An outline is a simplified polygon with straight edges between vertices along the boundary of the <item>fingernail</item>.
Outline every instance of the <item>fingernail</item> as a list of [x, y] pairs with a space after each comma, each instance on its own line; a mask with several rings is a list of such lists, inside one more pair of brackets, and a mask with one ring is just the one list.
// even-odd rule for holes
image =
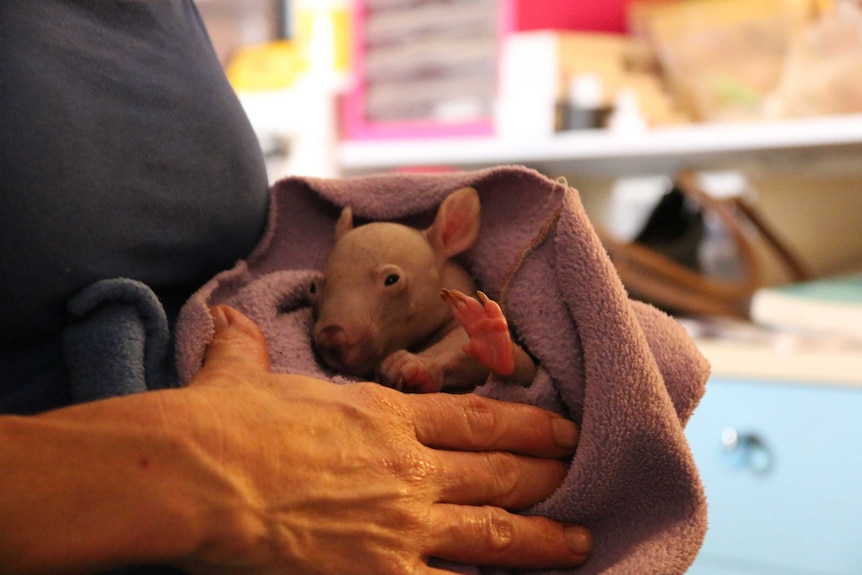
[[556, 418], [551, 421], [557, 446], [564, 449], [575, 449], [577, 445], [579, 436], [579, 431], [576, 425], [572, 422], [568, 420], [560, 418]]
[[577, 555], [589, 555], [593, 546], [591, 534], [586, 528], [576, 526], [566, 528], [565, 532], [568, 546], [571, 553]]
[[215, 328], [219, 329], [227, 327], [229, 325], [229, 321], [222, 307], [217, 305], [209, 308], [209, 312], [213, 320]]

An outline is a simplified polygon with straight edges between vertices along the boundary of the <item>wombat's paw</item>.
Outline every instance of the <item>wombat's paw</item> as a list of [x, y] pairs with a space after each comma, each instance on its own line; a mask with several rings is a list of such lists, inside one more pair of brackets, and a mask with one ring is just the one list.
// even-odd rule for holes
[[400, 350], [391, 354], [381, 362], [378, 368], [377, 379], [379, 383], [409, 393], [428, 393], [441, 391], [443, 383], [443, 378], [439, 368], [435, 368], [429, 358], [411, 353], [405, 350]]
[[515, 352], [507, 321], [499, 305], [480, 291], [477, 292], [479, 301], [458, 291], [444, 289], [440, 295], [449, 306], [453, 315], [466, 331], [470, 340], [463, 348], [464, 352], [471, 355], [485, 367], [503, 377], [513, 373], [515, 366]]

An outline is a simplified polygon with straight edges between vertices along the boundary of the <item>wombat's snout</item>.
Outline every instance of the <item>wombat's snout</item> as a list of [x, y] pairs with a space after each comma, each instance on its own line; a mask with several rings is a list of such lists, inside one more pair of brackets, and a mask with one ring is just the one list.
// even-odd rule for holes
[[344, 369], [345, 353], [349, 347], [349, 343], [347, 335], [344, 329], [338, 325], [328, 325], [319, 330], [316, 336], [317, 347], [320, 354], [326, 363], [336, 370]]
[[351, 375], [363, 376], [373, 371], [375, 361], [370, 346], [368, 334], [348, 333], [347, 329], [337, 324], [329, 324], [316, 331], [315, 340], [317, 351], [326, 364], [335, 370]]

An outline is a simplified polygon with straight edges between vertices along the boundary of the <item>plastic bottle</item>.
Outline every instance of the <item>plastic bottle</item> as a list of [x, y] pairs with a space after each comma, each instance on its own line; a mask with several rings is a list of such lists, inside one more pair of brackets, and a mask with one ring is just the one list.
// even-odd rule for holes
[[642, 131], [648, 129], [648, 124], [641, 110], [637, 94], [631, 88], [623, 88], [617, 93], [614, 104], [614, 107], [608, 119], [608, 128], [613, 131], [622, 132]]
[[563, 107], [561, 130], [573, 130], [592, 129], [604, 127], [609, 110], [605, 102], [603, 84], [598, 75], [589, 73], [575, 75], [570, 81], [568, 88], [568, 98]]
[[[705, 235], [698, 252], [698, 258], [700, 266], [705, 275], [718, 279], [729, 280], [736, 280], [743, 279], [745, 274], [736, 244], [731, 234], [716, 214], [707, 211], [704, 218], [705, 230]], [[733, 171], [726, 172], [712, 172], [700, 174], [700, 183], [705, 192], [718, 199], [745, 195], [750, 189], [746, 178], [742, 173]]]

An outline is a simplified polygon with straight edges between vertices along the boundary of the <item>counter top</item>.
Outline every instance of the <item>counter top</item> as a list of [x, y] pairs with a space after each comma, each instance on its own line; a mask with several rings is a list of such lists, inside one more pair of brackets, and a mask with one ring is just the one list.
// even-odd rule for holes
[[862, 387], [862, 340], [844, 336], [775, 330], [732, 318], [706, 317], [702, 318], [679, 318], [678, 320], [694, 339], [695, 343], [712, 365], [712, 376], [789, 383], [836, 385]]

